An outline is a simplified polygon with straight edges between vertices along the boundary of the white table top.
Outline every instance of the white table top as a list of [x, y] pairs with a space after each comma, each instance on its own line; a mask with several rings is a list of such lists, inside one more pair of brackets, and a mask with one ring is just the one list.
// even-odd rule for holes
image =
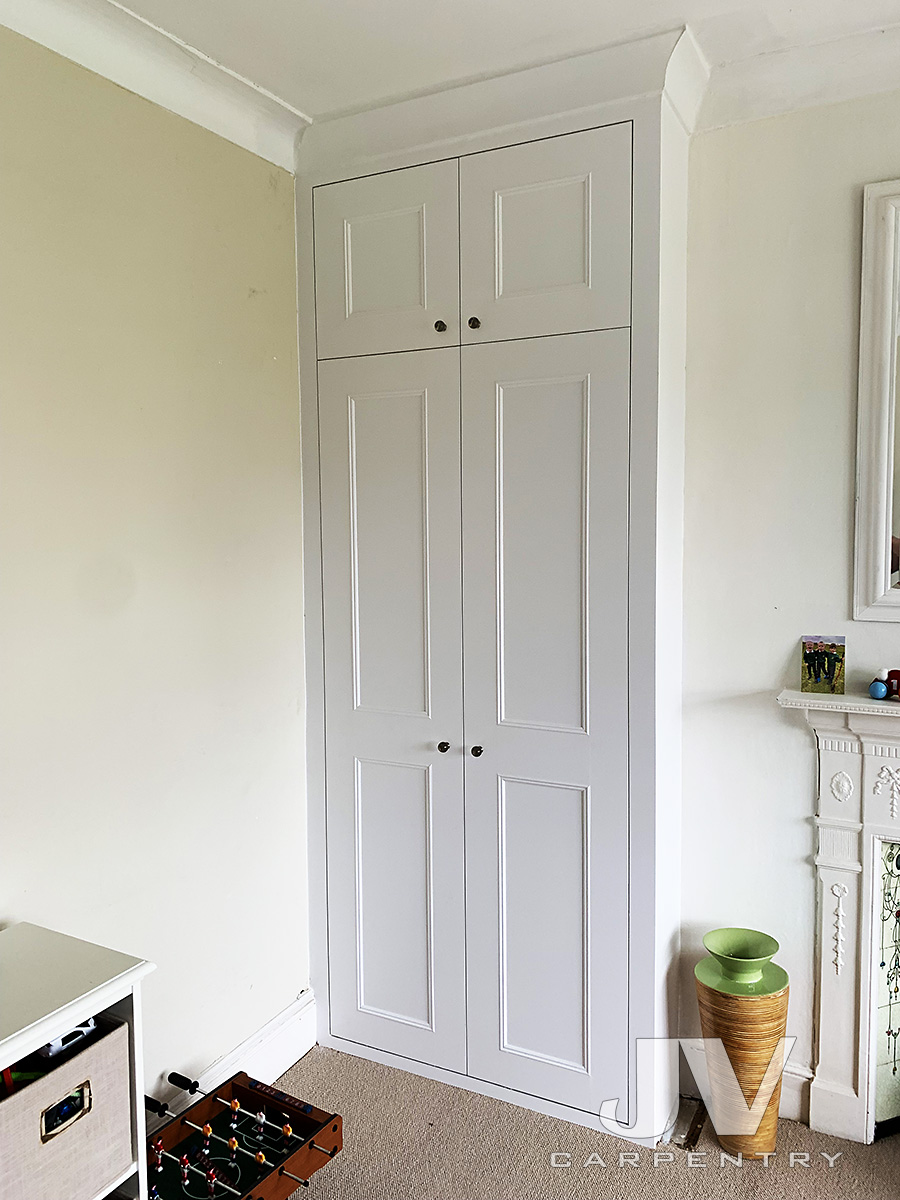
[[16, 1060], [6, 1054], [20, 1051], [23, 1041], [34, 1041], [29, 1032], [40, 1036], [45, 1029], [48, 1035], [37, 1041], [36, 1046], [60, 1034], [52, 1030], [71, 1015], [73, 1026], [128, 992], [133, 984], [153, 969], [153, 965], [143, 960], [29, 923], [21, 923], [0, 931], [0, 1066]]

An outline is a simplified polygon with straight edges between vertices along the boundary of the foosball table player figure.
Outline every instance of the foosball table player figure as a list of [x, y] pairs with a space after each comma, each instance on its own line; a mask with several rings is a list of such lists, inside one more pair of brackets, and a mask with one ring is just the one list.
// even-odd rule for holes
[[176, 1116], [167, 1104], [146, 1096], [146, 1108], [169, 1122], [148, 1139], [148, 1200], [229, 1200], [286, 1200], [299, 1187], [308, 1187], [311, 1175], [329, 1163], [342, 1148], [342, 1119], [240, 1072], [210, 1093], [201, 1093], [198, 1082], [173, 1071], [168, 1080], [192, 1096], [199, 1092], [201, 1097]]

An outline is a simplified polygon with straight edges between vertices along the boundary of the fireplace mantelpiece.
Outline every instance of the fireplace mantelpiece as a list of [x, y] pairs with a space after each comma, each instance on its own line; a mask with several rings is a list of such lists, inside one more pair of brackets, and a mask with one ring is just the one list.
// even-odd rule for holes
[[810, 1088], [809, 1119], [812, 1129], [860, 1142], [871, 1142], [874, 1138], [876, 1037], [872, 1019], [875, 941], [873, 928], [876, 884], [880, 879], [880, 840], [900, 841], [900, 704], [875, 701], [864, 695], [833, 696], [784, 690], [777, 699], [782, 707], [802, 710], [816, 737], [818, 753], [817, 840], [817, 919], [814, 1075]]

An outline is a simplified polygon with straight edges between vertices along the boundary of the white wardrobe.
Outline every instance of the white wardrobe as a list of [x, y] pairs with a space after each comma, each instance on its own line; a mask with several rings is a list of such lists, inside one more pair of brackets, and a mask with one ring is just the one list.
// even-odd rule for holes
[[[371, 129], [347, 125], [322, 143], [337, 161], [310, 169], [298, 186], [301, 295], [312, 907], [319, 1041], [592, 1124], [603, 1100], [619, 1098], [619, 1120], [634, 1120], [635, 1039], [665, 1036], [671, 1003], [671, 958], [677, 942], [678, 739], [684, 134], [661, 86], [657, 95], [491, 134], [468, 133], [451, 155], [426, 146], [371, 155]], [[649, 1100], [663, 1120], [674, 1103], [675, 1082], [659, 1068]], [[669, 285], [672, 312], [660, 310]]]

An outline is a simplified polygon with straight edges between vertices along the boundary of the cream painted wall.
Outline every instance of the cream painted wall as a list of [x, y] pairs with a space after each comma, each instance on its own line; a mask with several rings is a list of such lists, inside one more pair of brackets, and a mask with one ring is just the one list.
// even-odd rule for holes
[[900, 92], [703, 134], [692, 144], [690, 191], [685, 583], [684, 892], [683, 1031], [698, 1030], [691, 969], [701, 954], [701, 933], [717, 925], [749, 925], [772, 932], [783, 945], [779, 959], [793, 977], [788, 1032], [799, 1037], [793, 1061], [806, 1066], [811, 1061], [814, 892], [814, 741], [801, 715], [779, 710], [774, 697], [783, 686], [799, 687], [798, 640], [806, 632], [847, 636], [850, 687], [864, 688], [879, 665], [900, 665], [900, 627], [851, 620], [857, 356], [862, 190], [865, 183], [900, 177]]
[[165, 1069], [201, 1070], [294, 1001], [308, 981], [303, 742], [298, 414], [292, 180], [286, 172], [0, 28], [0, 657], [0, 921], [30, 920], [152, 959], [159, 965], [145, 991], [147, 1081]]
[[[0, 671], [0, 920], [31, 919], [156, 960], [146, 991], [147, 1071], [204, 1068], [291, 1002], [307, 983], [299, 489], [291, 180], [282, 171], [0, 28]], [[684, 886], [683, 1032], [697, 1030], [691, 971], [704, 929], [733, 921], [773, 931], [792, 976], [791, 1032], [799, 1036], [794, 1062], [811, 1062], [814, 751], [805, 723], [775, 706], [776, 691], [797, 681], [797, 641], [804, 631], [847, 635], [851, 685], [863, 686], [878, 665], [900, 663], [900, 629], [850, 621], [861, 186], [900, 174], [900, 92], [699, 135], [691, 148], [685, 601]]]

